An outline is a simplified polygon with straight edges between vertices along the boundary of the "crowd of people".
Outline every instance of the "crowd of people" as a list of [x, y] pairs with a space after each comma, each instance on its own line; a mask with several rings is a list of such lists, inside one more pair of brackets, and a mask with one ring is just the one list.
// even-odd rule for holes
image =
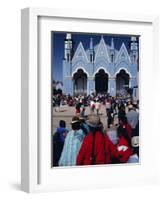
[[[112, 97], [107, 94], [100, 94], [96, 95], [92, 94], [93, 95], [85, 96], [72, 97], [70, 96], [58, 97], [63, 100], [67, 103], [71, 101], [76, 102], [74, 103], [75, 111], [71, 121], [71, 130], [66, 129], [66, 123], [64, 120], [60, 120], [59, 127], [54, 131], [53, 138], [53, 166], [66, 166], [89, 165], [108, 164], [131, 163], [139, 163], [139, 102], [133, 100], [129, 97]], [[101, 117], [100, 109], [102, 105], [106, 107], [107, 124], [103, 124], [100, 117]], [[90, 109], [89, 115], [85, 115], [85, 109], [88, 105]], [[116, 142], [111, 136], [112, 129], [114, 130], [114, 134], [117, 138]]]

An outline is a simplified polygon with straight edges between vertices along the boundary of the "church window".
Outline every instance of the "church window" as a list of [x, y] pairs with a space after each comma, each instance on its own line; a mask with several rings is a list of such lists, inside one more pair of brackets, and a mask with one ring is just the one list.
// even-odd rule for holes
[[93, 62], [93, 56], [94, 55], [90, 54], [90, 62]]
[[111, 61], [113, 64], [114, 60], [114, 56], [115, 55], [111, 54]]
[[70, 61], [70, 55], [71, 54], [67, 53], [67, 61]]
[[134, 53], [133, 57], [133, 61], [135, 64], [136, 59], [136, 55]]

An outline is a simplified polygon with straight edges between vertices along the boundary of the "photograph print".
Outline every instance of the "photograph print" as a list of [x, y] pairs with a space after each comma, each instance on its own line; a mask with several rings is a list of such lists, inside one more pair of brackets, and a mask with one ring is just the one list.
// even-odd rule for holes
[[139, 163], [140, 158], [139, 153], [139, 61], [139, 44], [140, 36], [135, 35], [104, 34], [68, 32], [53, 32], [51, 33], [52, 67], [52, 118], [51, 149], [52, 167], [85, 166], [97, 165], [134, 164]]

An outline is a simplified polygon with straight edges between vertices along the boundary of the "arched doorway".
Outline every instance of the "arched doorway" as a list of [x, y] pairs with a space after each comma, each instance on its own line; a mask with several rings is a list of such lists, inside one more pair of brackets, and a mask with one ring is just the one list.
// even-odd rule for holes
[[116, 76], [116, 94], [119, 95], [127, 95], [127, 94], [129, 87], [129, 76], [128, 72], [127, 74], [125, 70], [120, 70], [120, 71]]
[[74, 90], [74, 95], [83, 95], [87, 94], [87, 74], [85, 73], [84, 72], [82, 69], [78, 69], [78, 71], [74, 74], [73, 78], [74, 88], [73, 86]]
[[103, 69], [101, 69], [97, 72], [99, 73], [96, 73], [95, 78], [95, 89], [96, 93], [107, 93], [108, 91], [108, 74], [106, 73], [105, 72]]

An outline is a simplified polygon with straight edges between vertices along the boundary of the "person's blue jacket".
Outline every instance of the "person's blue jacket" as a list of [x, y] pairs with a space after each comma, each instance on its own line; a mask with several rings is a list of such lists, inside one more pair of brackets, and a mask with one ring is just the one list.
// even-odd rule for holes
[[63, 149], [59, 162], [59, 166], [75, 166], [76, 164], [76, 159], [82, 143], [85, 136], [84, 132], [80, 129], [76, 131], [72, 130], [68, 133], [66, 138], [65, 141]]
[[68, 133], [68, 129], [67, 129], [63, 127], [60, 127], [56, 129], [56, 133], [58, 134], [60, 142], [63, 142], [64, 144], [66, 134]]

